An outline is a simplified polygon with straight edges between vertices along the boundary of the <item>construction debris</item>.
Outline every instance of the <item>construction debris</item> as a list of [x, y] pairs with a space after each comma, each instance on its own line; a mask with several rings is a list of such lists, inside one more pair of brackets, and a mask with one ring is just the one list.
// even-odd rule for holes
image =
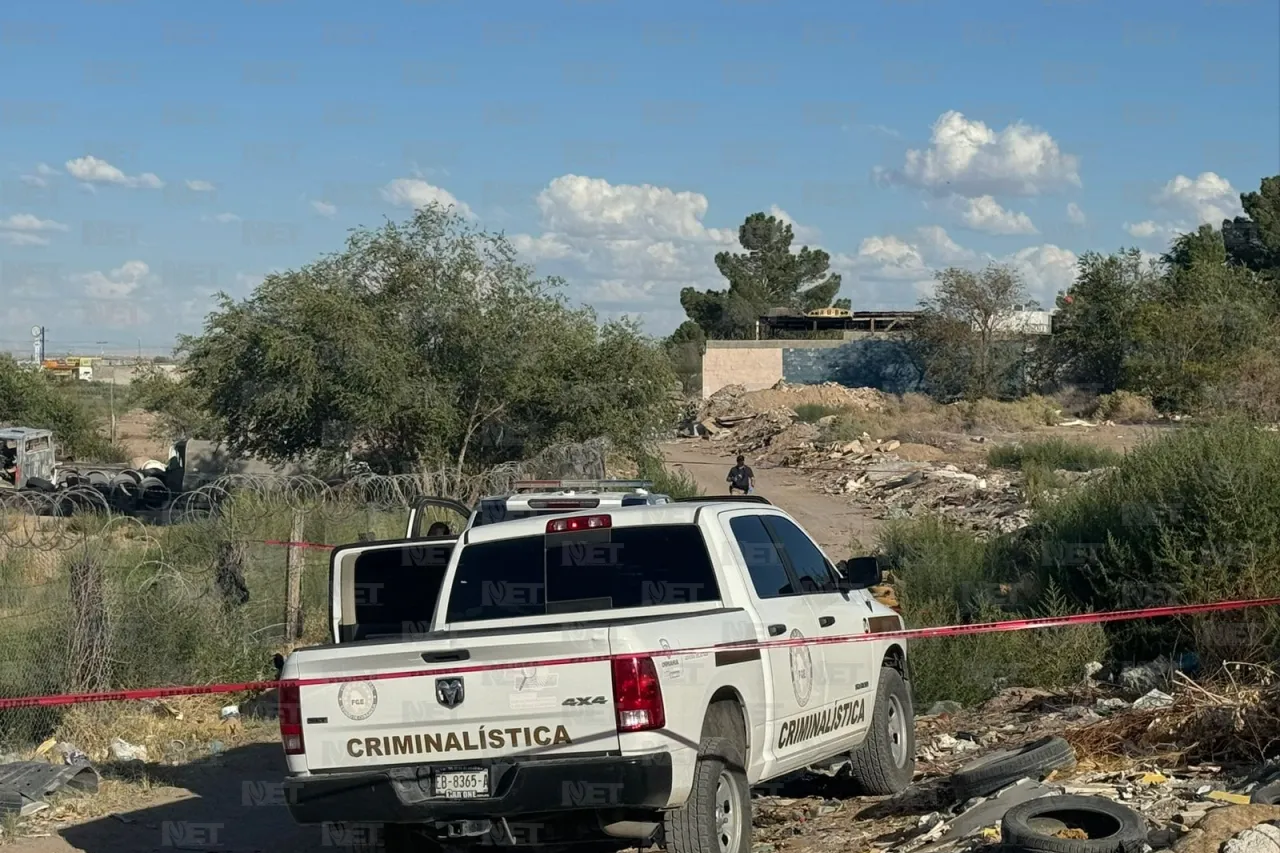
[[[864, 412], [883, 410], [887, 397], [872, 389], [852, 389], [830, 384], [818, 386], [779, 386], [772, 390], [749, 392], [739, 385], [725, 387], [704, 401], [691, 432], [722, 446], [728, 455], [752, 454], [751, 464], [783, 466], [806, 474], [817, 490], [829, 495], [848, 496], [851, 504], [869, 509], [873, 518], [892, 519], [937, 515], [981, 537], [1010, 533], [1027, 526], [1032, 515], [1023, 474], [974, 463], [964, 467], [943, 461], [946, 452], [932, 446], [877, 439], [868, 434], [842, 441], [823, 440], [836, 415], [826, 415], [811, 423], [799, 418], [794, 406], [815, 405]], [[1059, 471], [1054, 474], [1064, 487], [1040, 492], [1039, 498], [1051, 502], [1073, 486], [1103, 476], [1107, 468], [1088, 472]]]

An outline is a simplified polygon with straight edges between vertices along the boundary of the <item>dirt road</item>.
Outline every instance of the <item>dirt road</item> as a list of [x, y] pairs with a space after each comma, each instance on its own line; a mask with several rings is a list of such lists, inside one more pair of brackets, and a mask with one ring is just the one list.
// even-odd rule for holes
[[[868, 547], [873, 545], [880, 521], [849, 505], [846, 499], [816, 492], [793, 470], [782, 467], [768, 467], [759, 464], [752, 465], [756, 478], [756, 491], [792, 515], [819, 543], [834, 561], [851, 556], [851, 546], [855, 538]], [[727, 494], [725, 478], [734, 461], [731, 455], [721, 455], [717, 449], [705, 442], [684, 441], [665, 444], [661, 449], [669, 468], [686, 471], [706, 494]]]

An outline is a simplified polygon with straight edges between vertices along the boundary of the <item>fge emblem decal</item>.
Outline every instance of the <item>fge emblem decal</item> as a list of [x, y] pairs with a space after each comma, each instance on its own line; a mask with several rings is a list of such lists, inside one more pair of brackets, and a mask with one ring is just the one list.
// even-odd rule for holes
[[338, 692], [338, 704], [342, 713], [353, 721], [363, 721], [372, 715], [377, 705], [377, 692], [374, 684], [370, 682], [349, 682], [341, 685]]
[[[813, 671], [810, 651], [808, 645], [798, 645], [790, 647], [790, 672], [796, 699], [799, 706], [804, 708], [811, 697], [813, 682]], [[790, 633], [790, 639], [802, 639], [804, 635], [797, 629], [793, 629]]]

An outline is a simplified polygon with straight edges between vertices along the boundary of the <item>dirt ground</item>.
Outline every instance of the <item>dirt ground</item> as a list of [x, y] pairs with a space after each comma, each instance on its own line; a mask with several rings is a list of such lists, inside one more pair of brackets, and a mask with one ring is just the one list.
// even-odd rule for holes
[[[796, 469], [750, 463], [756, 476], [757, 492], [793, 515], [833, 559], [839, 560], [853, 555], [846, 553], [855, 538], [867, 546], [872, 545], [880, 522], [848, 504], [848, 500], [815, 492]], [[726, 476], [734, 461], [732, 455], [720, 455], [717, 448], [704, 444], [670, 443], [663, 446], [663, 454], [668, 466], [674, 470], [687, 472], [706, 494], [727, 494]]]
[[118, 416], [116, 426], [116, 439], [127, 451], [131, 459], [142, 461], [154, 459], [164, 462], [168, 460], [169, 448], [168, 443], [154, 439], [151, 434], [156, 418], [147, 412], [133, 410]]

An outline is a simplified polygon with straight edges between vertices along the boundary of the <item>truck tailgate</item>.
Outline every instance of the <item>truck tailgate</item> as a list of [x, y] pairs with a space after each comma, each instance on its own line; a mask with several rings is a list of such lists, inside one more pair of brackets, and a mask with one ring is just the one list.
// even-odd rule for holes
[[[313, 772], [394, 765], [440, 763], [455, 765], [520, 755], [567, 755], [619, 749], [611, 663], [607, 660], [556, 665], [533, 665], [538, 661], [609, 654], [609, 628], [603, 627], [568, 634], [554, 627], [488, 636], [479, 634], [409, 642], [354, 643], [296, 652], [297, 679], [428, 671], [425, 675], [301, 686], [299, 693], [307, 769]], [[526, 662], [531, 665], [460, 672], [450, 670]]]

